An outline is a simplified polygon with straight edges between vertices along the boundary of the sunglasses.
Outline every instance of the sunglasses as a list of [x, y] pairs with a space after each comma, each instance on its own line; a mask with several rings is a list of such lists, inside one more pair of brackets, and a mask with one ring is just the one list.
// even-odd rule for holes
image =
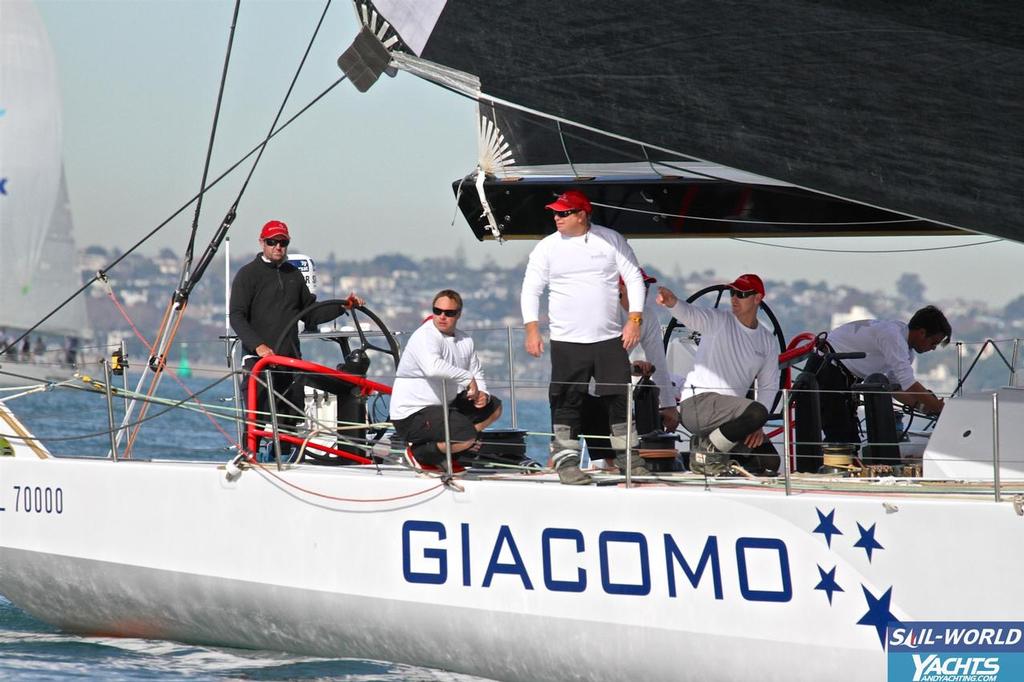
[[558, 217], [563, 218], [567, 217], [577, 212], [582, 209], [568, 209], [570, 210], [554, 211], [553, 210], [554, 216]]
[[283, 247], [287, 247], [291, 241], [287, 239], [282, 239], [268, 238], [264, 240], [264, 244], [271, 247], [275, 247], [279, 245]]
[[736, 298], [744, 299], [750, 297], [754, 295], [759, 292], [754, 290], [744, 291], [730, 290], [731, 297]]
[[461, 309], [444, 309], [436, 307], [432, 308], [434, 316], [441, 316], [449, 318], [455, 318], [459, 316], [461, 312]]

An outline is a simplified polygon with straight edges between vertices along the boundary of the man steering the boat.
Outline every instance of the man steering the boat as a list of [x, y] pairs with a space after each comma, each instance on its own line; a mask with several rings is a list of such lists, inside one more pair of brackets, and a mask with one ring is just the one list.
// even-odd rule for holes
[[[530, 254], [521, 290], [521, 307], [526, 330], [525, 349], [536, 358], [545, 350], [539, 329], [540, 297], [547, 287], [552, 369], [549, 393], [553, 429], [552, 462], [563, 484], [588, 485], [593, 479], [580, 469], [580, 442], [583, 404], [591, 377], [596, 383], [596, 392], [604, 406], [611, 429], [611, 445], [617, 453], [616, 464], [621, 471], [626, 471], [626, 449], [631, 446], [627, 425], [627, 391], [630, 384], [630, 365], [627, 352], [639, 343], [645, 296], [644, 282], [634, 252], [620, 233], [591, 222], [592, 204], [582, 192], [570, 189], [546, 206], [553, 214], [556, 232], [542, 239]], [[618, 277], [624, 280], [628, 299], [628, 316], [624, 325], [619, 316]], [[633, 457], [631, 465], [632, 475], [645, 475], [649, 472], [639, 457]]]
[[860, 443], [857, 399], [850, 387], [872, 375], [883, 374], [894, 390], [893, 396], [905, 405], [916, 407], [928, 414], [940, 414], [945, 403], [916, 380], [912, 364], [915, 354], [926, 353], [948, 344], [951, 338], [951, 326], [943, 313], [936, 307], [930, 305], [916, 311], [908, 323], [885, 320], [862, 320], [846, 323], [828, 333], [827, 342], [835, 353], [865, 353], [864, 359], [828, 360], [819, 354], [808, 359], [807, 370], [815, 373], [821, 393], [820, 398], [822, 425], [826, 441], [834, 443]]
[[[658, 302], [669, 308], [672, 315], [689, 328], [702, 333], [693, 368], [686, 377], [679, 409], [681, 423], [693, 435], [690, 468], [700, 473], [713, 475], [726, 472], [731, 453], [757, 451], [766, 444], [766, 436], [763, 430], [779, 387], [778, 348], [772, 332], [758, 322], [757, 313], [766, 291], [763, 282], [757, 274], [743, 274], [727, 285], [731, 295], [730, 311], [699, 306], [680, 300], [670, 289], [659, 287]], [[746, 398], [749, 388], [756, 380], [756, 400]], [[768, 460], [774, 463], [775, 457], [756, 460], [759, 464]]]
[[[292, 320], [316, 301], [316, 296], [310, 292], [302, 273], [287, 260], [290, 237], [288, 226], [280, 220], [271, 220], [263, 226], [259, 236], [260, 253], [236, 273], [232, 283], [229, 306], [229, 320], [242, 345], [244, 369], [249, 370], [259, 358], [274, 355], [301, 358], [297, 325]], [[299, 374], [285, 370], [275, 370], [273, 374], [275, 394], [279, 394], [274, 406], [284, 422], [296, 426], [302, 418], [304, 401], [304, 385]], [[307, 328], [330, 321], [343, 312], [343, 308], [362, 305], [362, 300], [352, 292], [342, 308], [329, 306], [315, 310], [301, 318]], [[265, 388], [261, 385], [258, 397], [257, 413], [265, 415], [269, 409]]]
[[501, 400], [488, 393], [483, 370], [472, 338], [456, 326], [463, 312], [463, 299], [458, 292], [446, 288], [435, 295], [432, 302], [432, 314], [410, 337], [399, 362], [390, 403], [390, 416], [395, 428], [397, 442], [408, 445], [417, 464], [425, 469], [436, 469], [446, 457], [445, 410], [448, 416], [448, 437], [455, 467], [457, 455], [473, 447], [478, 441], [479, 433], [496, 421], [502, 414]]

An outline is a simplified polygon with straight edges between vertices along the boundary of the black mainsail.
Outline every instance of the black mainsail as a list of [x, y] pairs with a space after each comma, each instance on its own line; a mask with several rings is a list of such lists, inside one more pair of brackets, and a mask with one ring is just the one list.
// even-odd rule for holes
[[[506, 204], [491, 208], [496, 217], [513, 209], [530, 213], [543, 198], [506, 179], [547, 176], [552, 188], [588, 181], [607, 204], [632, 201], [666, 215], [654, 222], [639, 209], [618, 228], [636, 234], [754, 233], [779, 235], [980, 232], [1024, 242], [1024, 164], [1024, 5], [1010, 1], [964, 3], [942, 0], [895, 3], [871, 0], [767, 3], [749, 1], [625, 3], [620, 0], [483, 2], [474, 0], [354, 0], [364, 22], [392, 52], [393, 64], [466, 92], [459, 84], [475, 78], [485, 134], [500, 144], [501, 168], [487, 170], [486, 195]], [[480, 236], [484, 231], [480, 202], [462, 208]], [[681, 210], [713, 219], [666, 227]], [[647, 165], [647, 179], [606, 164]], [[736, 180], [720, 167], [760, 176]], [[651, 199], [663, 190], [675, 194], [663, 205]], [[648, 182], [642, 190], [630, 193], [627, 183]], [[464, 186], [462, 196], [471, 204], [476, 194]], [[567, 173], [550, 172], [554, 163]], [[516, 232], [518, 220], [504, 226]]]

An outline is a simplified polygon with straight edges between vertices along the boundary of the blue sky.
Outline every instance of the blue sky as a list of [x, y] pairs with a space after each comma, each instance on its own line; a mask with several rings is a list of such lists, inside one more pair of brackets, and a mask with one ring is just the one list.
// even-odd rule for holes
[[[233, 6], [232, 0], [151, 0], [145, 1], [37, 0], [58, 60], [63, 99], [65, 160], [78, 241], [127, 248], [198, 191]], [[395, 251], [417, 256], [447, 254], [462, 245], [472, 263], [489, 256], [503, 265], [523, 261], [532, 243], [477, 243], [455, 208], [451, 182], [474, 169], [476, 156], [474, 108], [470, 102], [404, 73], [383, 79], [364, 95], [345, 82], [271, 143], [245, 195], [231, 236], [233, 253], [253, 251], [259, 224], [272, 217], [287, 221], [293, 230], [294, 249], [316, 257], [362, 258]], [[770, 279], [808, 279], [851, 284], [867, 290], [891, 290], [902, 272], [916, 272], [936, 299], [960, 295], [1002, 304], [1022, 293], [1015, 271], [1024, 256], [1024, 246], [1009, 242], [948, 251], [912, 253], [898, 251], [985, 241], [983, 237], [772, 240], [772, 244], [837, 249], [892, 250], [881, 254], [819, 254], [719, 240], [633, 241], [640, 260], [670, 272], [714, 269], [724, 278], [743, 272], [759, 272]], [[324, 5], [320, 0], [248, 0], [242, 3], [211, 171], [213, 177], [260, 140], [268, 129]], [[294, 112], [339, 76], [336, 59], [358, 32], [354, 10], [347, 0], [335, 0], [285, 113]], [[238, 191], [243, 175], [238, 171], [205, 198], [199, 243], [203, 247]], [[193, 215], [189, 209], [143, 249], [150, 254], [163, 245], [182, 252]]]

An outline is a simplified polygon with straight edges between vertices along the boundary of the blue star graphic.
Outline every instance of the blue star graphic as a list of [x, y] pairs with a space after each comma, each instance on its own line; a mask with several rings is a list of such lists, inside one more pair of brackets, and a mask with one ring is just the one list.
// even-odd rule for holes
[[816, 509], [819, 519], [818, 525], [811, 533], [822, 533], [825, 537], [827, 545], [830, 548], [832, 535], [844, 534], [834, 524], [834, 520], [835, 510], [830, 511], [826, 516], [820, 509]]
[[820, 582], [815, 586], [814, 590], [822, 590], [826, 592], [830, 605], [832, 604], [833, 596], [834, 592], [840, 592], [844, 591], [835, 580], [836, 566], [827, 572], [818, 564], [818, 568], [821, 578]]
[[891, 622], [900, 622], [890, 611], [890, 606], [893, 588], [891, 586], [879, 599], [872, 595], [866, 587], [862, 585], [863, 592], [868, 606], [868, 611], [856, 624], [874, 626], [876, 630], [880, 643], [884, 649], [886, 626]]
[[872, 559], [872, 553], [874, 549], [885, 549], [882, 545], [876, 541], [874, 536], [875, 530], [875, 524], [872, 524], [870, 528], [866, 529], [857, 523], [858, 530], [860, 534], [860, 539], [853, 546], [863, 548], [866, 552], [869, 563]]

